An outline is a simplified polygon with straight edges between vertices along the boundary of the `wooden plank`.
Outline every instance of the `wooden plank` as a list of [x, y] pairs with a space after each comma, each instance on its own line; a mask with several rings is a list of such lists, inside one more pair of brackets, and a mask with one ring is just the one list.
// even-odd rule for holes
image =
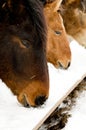
[[40, 119], [40, 122], [35, 126], [37, 127], [33, 128], [33, 130], [37, 130], [43, 123], [52, 113], [62, 102], [74, 89], [86, 76], [86, 74], [84, 75], [83, 75], [81, 79], [74, 84], [65, 94], [66, 95], [63, 95], [61, 99], [56, 102], [56, 103], [51, 109], [45, 116], [41, 121]]
[[0, 87], [2, 83], [2, 86], [0, 92], [0, 129], [7, 130], [37, 130], [46, 119], [56, 108], [64, 99], [81, 81], [85, 76], [86, 78], [86, 49], [85, 49], [74, 41], [72, 41], [70, 45], [72, 53], [72, 60], [71, 65], [68, 70], [55, 69], [53, 65], [49, 64], [48, 65], [49, 69], [50, 83], [50, 91], [49, 98], [43, 106], [39, 108], [25, 108], [18, 103], [16, 97], [17, 96], [13, 96], [6, 86], [0, 80]]

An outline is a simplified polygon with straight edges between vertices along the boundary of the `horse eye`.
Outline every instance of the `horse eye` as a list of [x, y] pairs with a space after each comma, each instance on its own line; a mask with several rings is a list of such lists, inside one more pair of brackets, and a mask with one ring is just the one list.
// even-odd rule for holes
[[58, 8], [57, 13], [61, 13], [61, 10], [59, 9]]
[[29, 41], [27, 40], [22, 40], [22, 44], [26, 47], [29, 48]]
[[60, 31], [56, 31], [54, 32], [58, 35], [61, 35], [61, 32]]

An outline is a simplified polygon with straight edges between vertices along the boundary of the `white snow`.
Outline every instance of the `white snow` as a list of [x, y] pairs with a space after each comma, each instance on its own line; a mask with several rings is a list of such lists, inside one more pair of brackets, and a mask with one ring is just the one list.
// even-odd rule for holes
[[[86, 49], [78, 44], [77, 42], [73, 40], [70, 44], [71, 49], [72, 53], [72, 62], [70, 67], [66, 70], [56, 69], [52, 64], [48, 64], [49, 69], [50, 83], [50, 91], [49, 98], [43, 106], [39, 108], [25, 108], [20, 104], [18, 102], [16, 98], [2, 81], [1, 79], [0, 82], [0, 130], [33, 130], [37, 129], [40, 125], [55, 108], [59, 103], [69, 90], [74, 86], [75, 86], [75, 82], [77, 85], [77, 82], [86, 76]], [[74, 123], [76, 120], [76, 123], [84, 125], [86, 120], [86, 108], [83, 98], [83, 103], [81, 100], [80, 105], [85, 106], [85, 108], [82, 107], [83, 115], [81, 116], [79, 112], [80, 109], [77, 110], [73, 113], [76, 113], [74, 117], [73, 116]], [[71, 130], [81, 130], [83, 129], [78, 129], [72, 126], [73, 125], [74, 125], [72, 121], [71, 120], [73, 118], [70, 118], [69, 126], [71, 123]], [[66, 130], [70, 130], [69, 127], [68, 129], [64, 129]], [[85, 100], [86, 102], [86, 98], [85, 96]], [[80, 121], [84, 120], [83, 121], [83, 122]], [[80, 115], [81, 117], [79, 117]], [[82, 117], [82, 119], [80, 118]]]
[[68, 120], [68, 122], [65, 127], [65, 128], [61, 130], [86, 130], [86, 91], [84, 91], [77, 100], [76, 105], [70, 112], [71, 116]]

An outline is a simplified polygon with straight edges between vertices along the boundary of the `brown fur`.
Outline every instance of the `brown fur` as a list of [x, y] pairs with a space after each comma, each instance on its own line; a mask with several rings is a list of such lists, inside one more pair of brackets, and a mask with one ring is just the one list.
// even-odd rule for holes
[[30, 0], [11, 0], [3, 1], [5, 0], [0, 0], [0, 77], [7, 85], [12, 91], [13, 93], [17, 95], [18, 101], [24, 105], [25, 106], [38, 106], [44, 103], [44, 101], [48, 98], [49, 92], [49, 79], [47, 63], [46, 58], [46, 26], [43, 12], [43, 8], [39, 0], [34, 1]]
[[63, 18], [64, 24], [66, 30], [69, 35], [73, 36], [73, 38], [74, 38], [82, 45], [86, 47], [86, 12], [85, 14], [86, 8], [86, 1], [78, 0], [63, 0], [62, 4], [61, 13], [61, 14]]
[[55, 0], [51, 3], [46, 3], [44, 8], [44, 12], [47, 23], [48, 29], [48, 33], [47, 48], [47, 60], [53, 64], [54, 64], [54, 66], [58, 68], [59, 67], [66, 68], [64, 69], [68, 68], [71, 62], [71, 53], [68, 40], [66, 34], [65, 29], [63, 23], [63, 21], [60, 14], [57, 11], [61, 2], [61, 0]]

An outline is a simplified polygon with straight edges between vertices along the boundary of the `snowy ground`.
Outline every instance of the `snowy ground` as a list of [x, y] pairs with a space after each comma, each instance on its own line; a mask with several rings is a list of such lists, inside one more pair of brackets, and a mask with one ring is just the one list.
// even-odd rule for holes
[[86, 123], [85, 125], [86, 119], [86, 78], [84, 79], [80, 83], [65, 99], [56, 109], [47, 119], [42, 125], [39, 130], [86, 130]]
[[70, 111], [71, 116], [68, 120], [68, 122], [65, 127], [65, 128], [61, 130], [86, 130], [86, 91], [84, 91], [77, 100], [76, 105], [77, 106], [73, 106], [75, 107]]
[[[62, 97], [68, 90], [69, 88], [73, 86], [75, 82], [81, 79], [83, 75], [86, 75], [86, 51], [83, 47], [79, 46], [75, 41], [71, 43], [72, 57], [72, 61], [71, 65], [68, 70], [58, 70], [54, 68], [50, 63], [49, 65], [50, 83], [50, 95], [45, 105], [44, 105], [40, 108], [25, 108], [20, 104], [18, 102], [16, 98], [6, 86], [0, 79], [0, 130], [33, 130], [33, 129], [47, 114], [52, 108]], [[65, 130], [81, 130], [83, 129], [78, 129], [72, 126], [73, 125], [72, 118], [74, 119], [74, 124], [76, 119], [76, 123], [80, 125], [80, 122], [82, 125], [84, 124], [86, 120], [85, 115], [86, 117], [86, 106], [84, 102], [85, 101], [86, 103], [86, 95], [84, 98], [80, 98], [81, 101], [79, 103], [81, 104], [82, 108], [78, 107], [79, 105], [77, 107], [73, 112], [74, 114], [75, 112], [74, 117], [70, 118], [68, 123], [69, 125], [69, 127], [65, 128]], [[83, 115], [85, 116], [80, 115], [83, 111]], [[71, 129], [69, 129], [70, 125], [71, 123]], [[79, 111], [82, 110], [82, 112]], [[83, 95], [85, 95], [84, 93]], [[81, 122], [82, 120], [83, 122]], [[76, 124], [75, 126], [77, 126]], [[81, 118], [82, 116], [82, 119]], [[77, 119], [78, 118], [80, 119]]]

